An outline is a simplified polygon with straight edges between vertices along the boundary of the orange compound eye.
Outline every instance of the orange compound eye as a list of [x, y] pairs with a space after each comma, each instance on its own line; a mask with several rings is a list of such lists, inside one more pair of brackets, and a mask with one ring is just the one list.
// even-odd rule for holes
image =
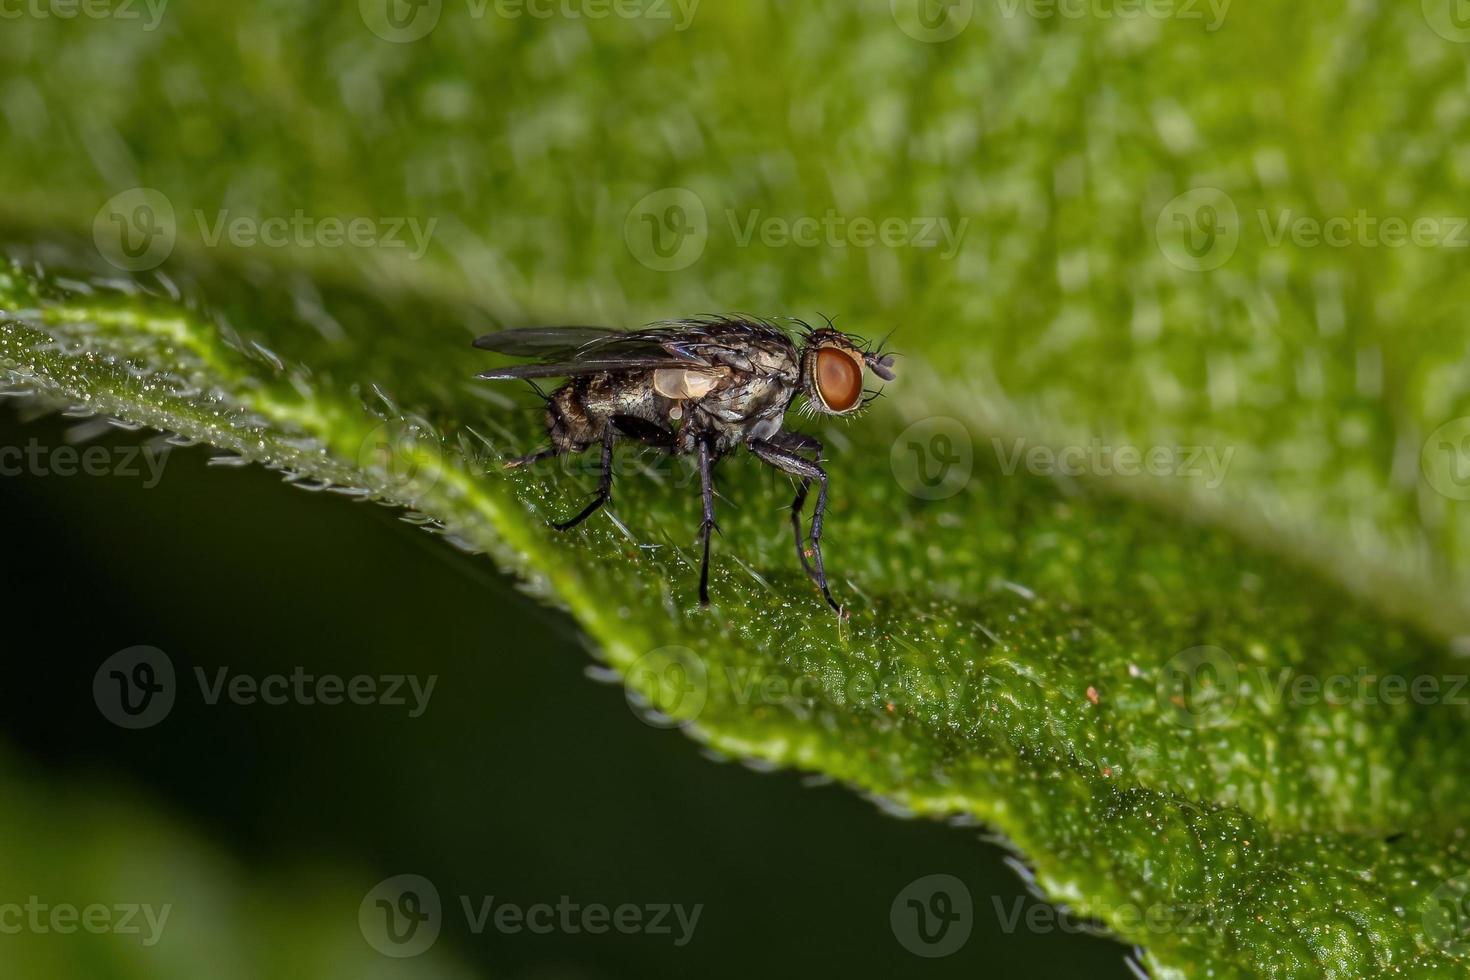
[[837, 348], [829, 347], [818, 350], [815, 367], [815, 382], [820, 399], [830, 411], [837, 413], [849, 411], [856, 407], [861, 399], [863, 388], [863, 375], [861, 361], [855, 356]]

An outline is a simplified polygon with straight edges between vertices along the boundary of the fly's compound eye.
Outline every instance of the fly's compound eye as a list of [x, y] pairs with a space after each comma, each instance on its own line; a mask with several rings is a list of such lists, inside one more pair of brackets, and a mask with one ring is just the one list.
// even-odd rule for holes
[[860, 355], [835, 347], [824, 347], [817, 352], [814, 371], [817, 393], [824, 406], [833, 413], [842, 413], [852, 410], [860, 403], [863, 391], [863, 370]]

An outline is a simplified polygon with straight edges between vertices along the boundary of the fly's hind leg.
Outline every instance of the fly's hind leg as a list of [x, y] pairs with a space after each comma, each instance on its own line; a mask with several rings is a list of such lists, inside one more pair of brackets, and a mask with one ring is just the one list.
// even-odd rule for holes
[[[818, 463], [805, 459], [792, 450], [769, 441], [757, 439], [747, 443], [753, 454], [769, 465], [802, 479], [803, 483], [797, 499], [802, 502], [812, 480], [818, 482], [818, 493], [811, 524], [810, 541], [812, 553], [811, 575], [827, 602], [841, 616], [843, 611], [832, 596], [827, 582], [820, 542], [828, 492], [828, 478], [826, 472]], [[803, 556], [803, 566], [807, 566]]]
[[[582, 511], [568, 521], [554, 522], [550, 525], [558, 530], [569, 530], [584, 521], [605, 504], [610, 497], [613, 473], [612, 452], [616, 429], [611, 421], [604, 426], [601, 444], [601, 472], [598, 487], [593, 499]], [[543, 450], [543, 453], [555, 455], [556, 450]]]
[[[507, 460], [503, 464], [504, 468], [511, 469], [534, 464], [548, 458], [554, 458], [566, 454], [568, 450], [564, 445], [558, 445], [553, 431], [553, 445], [529, 454]], [[552, 400], [532, 379], [527, 379], [527, 383], [535, 393], [546, 405], [553, 428], [556, 417], [556, 410], [552, 404]]]

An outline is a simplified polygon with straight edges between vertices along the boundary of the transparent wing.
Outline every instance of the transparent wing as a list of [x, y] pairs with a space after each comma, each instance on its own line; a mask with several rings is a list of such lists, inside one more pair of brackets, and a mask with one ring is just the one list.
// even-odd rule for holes
[[785, 334], [769, 322], [735, 317], [711, 317], [659, 323], [639, 330], [627, 331], [599, 327], [573, 326], [520, 328], [482, 336], [473, 343], [477, 348], [515, 356], [537, 358], [537, 363], [496, 368], [478, 375], [481, 379], [498, 380], [576, 376], [585, 374], [667, 368], [709, 367], [719, 365], [747, 368], [752, 345], [792, 344]]
[[610, 328], [579, 326], [561, 326], [512, 329], [479, 337], [472, 344], [477, 348], [509, 355], [542, 358], [567, 356], [586, 344], [616, 336], [623, 332]]
[[563, 326], [514, 329], [480, 337], [473, 343], [476, 348], [510, 355], [537, 358], [537, 363], [501, 367], [481, 373], [477, 377], [488, 380], [564, 377], [586, 374], [685, 366], [700, 363], [699, 359], [680, 349], [679, 343], [689, 332], [674, 326], [628, 331], [597, 327]]

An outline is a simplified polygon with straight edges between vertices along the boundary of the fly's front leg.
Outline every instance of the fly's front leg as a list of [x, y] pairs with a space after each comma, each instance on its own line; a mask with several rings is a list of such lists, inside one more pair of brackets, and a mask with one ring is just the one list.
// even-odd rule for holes
[[820, 542], [828, 492], [828, 477], [823, 468], [817, 463], [801, 457], [795, 452], [765, 440], [752, 440], [748, 445], [754, 455], [769, 465], [802, 479], [804, 484], [798, 495], [798, 500], [803, 500], [811, 481], [818, 482], [818, 494], [812, 519], [810, 539], [812, 554], [811, 574], [829, 605], [841, 615], [842, 611], [831, 595], [826, 577]]
[[604, 426], [601, 447], [601, 473], [596, 494], [591, 502], [578, 514], [570, 520], [562, 522], [553, 522], [552, 526], [558, 530], [568, 530], [578, 525], [590, 516], [610, 499], [613, 472], [612, 453], [615, 431], [614, 425], [610, 422]]
[[703, 517], [701, 528], [703, 554], [700, 577], [699, 594], [701, 605], [709, 605], [708, 583], [711, 535], [717, 529], [714, 518], [714, 496], [712, 476], [713, 461], [711, 451], [707, 441], [701, 439], [698, 444], [698, 454], [702, 493]]
[[[790, 518], [798, 560], [808, 577], [820, 584], [816, 571], [808, 560], [808, 550], [804, 542], [801, 516], [812, 482], [811, 477], [803, 477], [799, 479], [798, 489], [790, 509]], [[789, 431], [780, 433], [769, 441], [772, 445], [796, 453], [805, 451], [812, 453], [814, 462], [820, 464], [822, 460], [823, 444], [814, 437], [804, 433]]]

